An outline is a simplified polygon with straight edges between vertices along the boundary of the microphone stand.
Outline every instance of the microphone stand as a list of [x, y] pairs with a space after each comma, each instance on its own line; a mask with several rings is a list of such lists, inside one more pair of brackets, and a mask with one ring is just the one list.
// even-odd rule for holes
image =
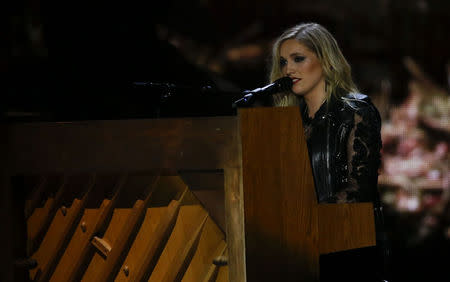
[[243, 92], [244, 96], [236, 100], [232, 103], [232, 107], [235, 108], [239, 107], [240, 106], [248, 106], [252, 103], [254, 99], [254, 95], [252, 92], [248, 91], [245, 91]]
[[133, 82], [133, 86], [141, 88], [142, 87], [148, 88], [152, 88], [157, 89], [162, 91], [163, 93], [160, 98], [161, 102], [165, 102], [177, 92], [177, 90], [200, 90], [200, 93], [214, 93], [217, 91], [214, 91], [212, 87], [208, 85], [199, 88], [195, 88], [191, 86], [176, 85], [172, 83], [168, 83], [142, 82]]
[[[221, 91], [209, 85], [196, 87], [165, 82], [162, 83], [158, 82], [151, 82], [146, 81], [142, 82], [132, 82], [133, 88], [144, 89], [153, 89], [154, 94], [158, 94], [157, 101], [158, 118], [160, 115], [159, 110], [165, 109], [170, 111], [171, 107], [170, 100], [175, 103], [172, 105], [185, 105], [189, 108], [189, 104], [195, 108], [207, 110], [210, 104], [213, 107], [220, 107], [219, 111], [224, 111], [224, 109], [229, 108], [228, 112], [234, 112], [235, 108], [233, 101], [237, 96], [242, 94], [242, 92]], [[180, 92], [189, 92], [190, 95], [176, 95]]]

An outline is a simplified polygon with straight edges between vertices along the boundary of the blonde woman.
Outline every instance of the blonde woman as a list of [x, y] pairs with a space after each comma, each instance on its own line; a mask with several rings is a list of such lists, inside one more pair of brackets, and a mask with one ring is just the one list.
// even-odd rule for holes
[[[344, 57], [334, 37], [321, 25], [314, 23], [302, 23], [286, 30], [275, 42], [273, 48], [270, 80], [274, 81], [282, 77], [290, 77], [293, 83], [291, 91], [273, 95], [273, 106], [299, 106], [302, 116], [318, 201], [325, 203], [373, 202], [375, 207], [377, 232], [383, 231], [381, 209], [377, 187], [378, 171], [380, 164], [381, 136], [380, 137], [381, 121], [379, 112], [371, 102], [368, 96], [359, 93], [352, 79], [350, 66]], [[381, 273], [378, 262], [380, 257], [375, 254], [379, 249], [373, 248], [337, 256], [333, 255], [321, 259], [321, 281], [337, 281], [341, 278], [347, 281], [377, 281], [382, 280], [377, 273]]]

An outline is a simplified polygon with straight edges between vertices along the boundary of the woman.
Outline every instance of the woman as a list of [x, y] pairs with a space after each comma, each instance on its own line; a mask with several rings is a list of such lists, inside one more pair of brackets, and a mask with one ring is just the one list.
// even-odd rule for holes
[[[283, 33], [274, 44], [270, 78], [271, 82], [286, 76], [291, 78], [293, 83], [291, 92], [273, 95], [273, 105], [278, 106], [290, 106], [299, 105], [301, 112], [315, 184], [318, 202], [325, 203], [373, 202], [375, 207], [377, 232], [382, 230], [382, 218], [377, 186], [378, 171], [380, 163], [381, 135], [380, 137], [381, 121], [378, 111], [367, 96], [359, 93], [351, 78], [351, 69], [332, 35], [321, 25], [314, 23], [304, 23], [290, 28]], [[367, 248], [359, 250], [321, 257], [321, 281], [336, 281], [341, 278], [351, 281], [372, 281], [380, 270], [375, 253], [375, 248]]]

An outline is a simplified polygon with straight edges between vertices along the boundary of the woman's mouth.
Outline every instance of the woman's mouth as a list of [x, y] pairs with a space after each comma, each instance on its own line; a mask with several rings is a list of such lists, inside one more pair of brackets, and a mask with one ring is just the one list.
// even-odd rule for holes
[[292, 80], [293, 85], [294, 84], [295, 84], [301, 80], [302, 79], [294, 78]]

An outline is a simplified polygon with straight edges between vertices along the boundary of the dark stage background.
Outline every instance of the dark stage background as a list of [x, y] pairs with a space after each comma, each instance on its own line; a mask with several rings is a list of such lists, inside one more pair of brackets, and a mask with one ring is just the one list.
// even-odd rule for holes
[[[268, 83], [267, 74], [271, 42], [286, 28], [301, 22], [315, 21], [322, 24], [334, 34], [351, 66], [355, 80], [363, 93], [369, 94], [377, 105], [383, 118], [383, 166], [380, 173], [380, 189], [386, 209], [387, 225], [393, 248], [392, 281], [444, 281], [450, 279], [446, 264], [450, 258], [449, 160], [450, 132], [449, 128], [450, 38], [449, 34], [450, 2], [446, 0], [374, 0], [368, 1], [346, 0], [339, 1], [323, 0], [310, 1], [292, 0], [267, 1], [170, 0], [148, 3], [97, 1], [93, 3], [48, 3], [44, 1], [13, 1], [2, 10], [4, 47], [0, 59], [2, 86], [0, 108], [2, 121], [47, 121], [229, 115], [234, 114], [230, 101], [242, 90], [260, 87]], [[132, 81], [167, 83], [190, 87], [170, 92], [170, 98], [162, 98], [167, 92], [164, 88], [134, 87]], [[203, 93], [199, 90], [208, 85], [215, 91]]]

